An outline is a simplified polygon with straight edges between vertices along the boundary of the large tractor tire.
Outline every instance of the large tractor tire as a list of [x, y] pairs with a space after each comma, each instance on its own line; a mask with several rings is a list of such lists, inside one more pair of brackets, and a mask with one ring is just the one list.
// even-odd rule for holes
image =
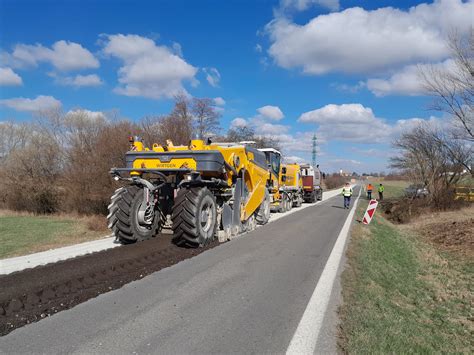
[[183, 188], [179, 190], [174, 202], [172, 214], [172, 219], [174, 236], [173, 239], [176, 244], [180, 246], [201, 247], [206, 246], [214, 240], [217, 227], [217, 212], [216, 201], [214, 196], [207, 187], [196, 187], [192, 188]]
[[256, 220], [257, 224], [262, 225], [267, 224], [270, 218], [270, 195], [268, 191], [269, 190], [265, 190], [265, 197], [263, 201], [259, 207], [257, 212], [256, 215]]
[[143, 189], [135, 185], [131, 185], [117, 189], [111, 199], [111, 202], [108, 207], [109, 213], [107, 217], [108, 222], [108, 226], [117, 240], [124, 244], [128, 244], [149, 239], [157, 235], [161, 229], [162, 223], [162, 218], [160, 210], [156, 208], [148, 214], [150, 223], [148, 224], [140, 224], [138, 220], [138, 213], [143, 201]]

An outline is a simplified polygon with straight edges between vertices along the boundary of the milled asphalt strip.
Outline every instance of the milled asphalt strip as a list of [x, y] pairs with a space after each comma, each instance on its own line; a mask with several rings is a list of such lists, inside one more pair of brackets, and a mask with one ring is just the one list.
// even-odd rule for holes
[[[42, 252], [11, 258], [0, 260], [0, 275], [9, 274], [18, 271], [64, 260], [120, 246], [120, 244], [115, 242], [115, 237], [108, 237], [102, 239], [54, 249]], [[309, 204], [304, 204], [302, 207], [293, 209], [291, 211], [284, 213], [272, 214], [272, 215], [268, 223], [272, 223], [279, 219], [310, 207], [317, 205], [319, 203], [313, 203]], [[340, 193], [340, 189], [323, 192], [323, 202], [337, 195]]]
[[357, 206], [357, 203], [361, 194], [361, 189], [340, 232], [325, 266], [300, 322], [294, 334], [286, 353], [289, 354], [312, 354], [317, 352], [317, 342], [329, 301], [339, 266], [341, 260], [343, 256], [344, 249]]

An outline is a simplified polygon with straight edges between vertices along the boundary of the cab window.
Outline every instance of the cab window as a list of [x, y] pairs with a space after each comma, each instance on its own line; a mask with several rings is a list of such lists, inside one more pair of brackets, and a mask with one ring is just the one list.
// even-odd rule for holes
[[271, 168], [276, 175], [278, 175], [280, 171], [280, 157], [278, 154], [272, 153], [271, 156]]

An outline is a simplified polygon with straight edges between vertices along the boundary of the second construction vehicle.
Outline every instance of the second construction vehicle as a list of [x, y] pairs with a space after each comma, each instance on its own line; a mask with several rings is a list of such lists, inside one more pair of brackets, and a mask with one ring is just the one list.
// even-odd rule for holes
[[125, 182], [125, 186], [118, 189], [112, 197], [109, 207], [108, 224], [116, 238], [123, 243], [131, 243], [156, 236], [166, 221], [171, 217], [174, 240], [178, 245], [186, 245], [194, 247], [207, 245], [218, 235], [225, 239], [245, 231], [255, 228], [256, 224], [266, 224], [270, 216], [270, 195], [266, 186], [269, 173], [265, 154], [254, 148], [242, 145], [225, 146], [211, 143], [207, 144], [201, 140], [192, 140], [188, 146], [174, 146], [170, 140], [165, 147], [154, 143], [151, 149], [145, 147], [139, 137], [130, 138], [131, 149], [126, 155], [126, 168], [112, 168], [111, 172], [115, 179]]
[[287, 199], [289, 203], [288, 209], [291, 209], [293, 207], [300, 207], [304, 201], [303, 179], [301, 173], [301, 168], [299, 164], [293, 163], [295, 164], [282, 164], [282, 171], [280, 185], [280, 191], [287, 194]]
[[290, 210], [294, 207], [300, 207], [303, 201], [303, 188], [300, 169], [298, 164], [281, 164], [282, 154], [274, 148], [261, 148], [260, 151], [264, 152], [270, 172], [267, 184], [271, 194], [271, 210], [275, 212], [280, 212], [282, 213]]
[[301, 167], [302, 178], [303, 182], [304, 196], [304, 201], [310, 203], [322, 200], [323, 190], [321, 185], [321, 181], [322, 175], [318, 164], [315, 168], [308, 164], [302, 164]]

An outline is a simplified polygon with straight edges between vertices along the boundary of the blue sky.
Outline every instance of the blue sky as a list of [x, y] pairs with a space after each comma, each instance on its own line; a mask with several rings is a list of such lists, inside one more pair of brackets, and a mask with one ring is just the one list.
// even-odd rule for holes
[[442, 0], [432, 2], [408, 1], [285, 0], [277, 1], [93, 1], [89, 0], [49, 1], [0, 0], [0, 120], [27, 121], [39, 110], [60, 105], [65, 112], [79, 108], [93, 112], [119, 110], [122, 116], [136, 120], [148, 115], [157, 115], [169, 112], [174, 94], [182, 90], [192, 96], [216, 98], [216, 105], [222, 113], [222, 126], [251, 125], [260, 135], [272, 135], [280, 139], [286, 156], [291, 160], [310, 160], [311, 136], [316, 133], [320, 142], [319, 163], [328, 171], [343, 170], [363, 172], [387, 170], [387, 160], [392, 154], [389, 142], [421, 120], [442, 120], [438, 113], [427, 110], [430, 99], [419, 84], [417, 68], [431, 65], [447, 69], [451, 64], [445, 42], [448, 33], [454, 29], [465, 34], [474, 23], [474, 1]]

